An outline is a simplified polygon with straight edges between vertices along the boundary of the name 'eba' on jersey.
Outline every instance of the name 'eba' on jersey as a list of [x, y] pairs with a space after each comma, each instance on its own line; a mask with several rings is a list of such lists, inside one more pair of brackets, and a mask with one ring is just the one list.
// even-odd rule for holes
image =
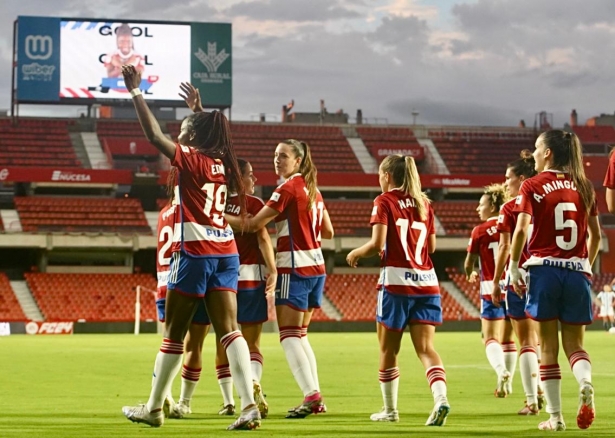
[[[264, 259], [260, 250], [257, 233], [247, 233], [235, 232], [235, 239], [239, 255], [240, 262], [238, 284], [238, 290], [252, 290], [258, 288], [265, 281], [266, 267], [264, 264]], [[246, 209], [248, 214], [254, 216], [263, 208], [264, 203], [260, 198], [246, 194]], [[239, 216], [241, 211], [237, 195], [233, 194], [228, 197], [226, 208], [226, 213], [235, 216]]]
[[429, 205], [426, 219], [420, 219], [414, 199], [397, 188], [375, 197], [374, 204], [370, 221], [370, 225], [382, 224], [387, 226], [387, 234], [385, 248], [381, 255], [381, 268], [377, 289], [383, 288], [387, 291], [394, 294], [420, 296], [432, 296], [440, 294], [439, 283], [428, 252], [428, 236], [435, 234], [434, 217], [433, 208]]
[[[530, 214], [533, 219], [533, 231], [530, 237], [528, 248], [530, 253], [530, 258], [525, 262], [524, 267], [541, 265], [548, 266], [554, 266], [592, 274], [586, 242], [588, 234], [588, 216], [581, 197], [568, 173], [557, 171], [547, 170], [524, 182], [520, 188], [520, 192], [516, 200], [515, 211]], [[597, 216], [597, 208], [595, 202], [588, 213], [592, 216]]]
[[292, 273], [305, 277], [323, 276], [326, 274], [324, 259], [321, 249], [321, 228], [325, 205], [321, 193], [317, 191], [315, 200], [312, 206], [308, 209], [309, 202], [307, 185], [302, 175], [298, 173], [291, 176], [274, 190], [266, 205], [280, 213], [275, 219], [277, 238], [277, 245], [276, 264], [279, 274]]
[[491, 300], [495, 270], [495, 266], [498, 254], [500, 234], [498, 230], [498, 217], [492, 217], [477, 226], [473, 228], [466, 252], [473, 254], [478, 254], [479, 258], [480, 282], [480, 294], [484, 299]]
[[166, 299], [167, 286], [170, 269], [170, 264], [172, 253], [172, 247], [175, 223], [175, 214], [178, 206], [175, 204], [168, 204], [159, 212], [157, 224], [157, 247], [156, 260], [157, 282], [157, 289], [156, 300]]
[[176, 152], [171, 164], [177, 167], [179, 172], [175, 189], [175, 198], [179, 205], [175, 225], [172, 251], [176, 252], [181, 250], [193, 257], [220, 257], [237, 255], [237, 250], [232, 229], [224, 218], [227, 196], [227, 188], [224, 164], [219, 160], [209, 157], [193, 148], [177, 144]]

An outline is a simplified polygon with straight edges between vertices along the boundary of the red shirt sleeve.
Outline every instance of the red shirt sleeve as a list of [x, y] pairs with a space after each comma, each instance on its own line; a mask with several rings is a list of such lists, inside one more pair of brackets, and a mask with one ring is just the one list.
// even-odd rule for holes
[[291, 187], [287, 184], [282, 184], [275, 189], [270, 198], [265, 205], [279, 212], [280, 213], [285, 210], [288, 205], [294, 200], [294, 195], [292, 192]]
[[472, 230], [472, 231], [470, 239], [468, 243], [467, 252], [470, 253], [475, 254], [479, 254], [480, 250], [480, 242], [479, 225]]
[[615, 152], [610, 155], [610, 156], [607, 170], [604, 181], [603, 186], [610, 189], [615, 189]]
[[501, 233], [504, 232], [512, 234], [514, 231], [513, 223], [514, 225], [514, 216], [511, 208], [503, 208], [500, 212], [497, 222], [497, 231]]
[[529, 181], [521, 185], [519, 194], [515, 201], [514, 211], [528, 214], [533, 217], [533, 210], [531, 200], [532, 195], [531, 184], [528, 183]]
[[374, 205], [372, 210], [372, 214], [370, 220], [370, 225], [381, 224], [388, 225], [388, 220], [390, 212], [389, 211], [388, 205], [384, 202], [382, 197], [378, 196], [374, 201]]

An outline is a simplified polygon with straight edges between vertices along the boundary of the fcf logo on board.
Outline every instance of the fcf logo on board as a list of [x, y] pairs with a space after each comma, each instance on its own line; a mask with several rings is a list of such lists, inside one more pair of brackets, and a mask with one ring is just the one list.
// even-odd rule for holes
[[25, 39], [25, 53], [27, 57], [33, 60], [47, 60], [52, 56], [53, 52], [53, 40], [51, 36], [47, 35], [28, 35]]

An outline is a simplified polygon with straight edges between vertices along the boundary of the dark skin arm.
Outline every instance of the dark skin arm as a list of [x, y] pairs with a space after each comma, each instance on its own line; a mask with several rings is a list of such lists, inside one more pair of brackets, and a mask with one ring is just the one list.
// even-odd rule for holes
[[[174, 142], [167, 138], [162, 131], [159, 124], [147, 105], [143, 95], [139, 95], [133, 98], [133, 102], [142, 128], [147, 139], [153, 145], [162, 153], [169, 158], [173, 159], [175, 155], [176, 146]], [[122, 72], [126, 88], [130, 91], [138, 88], [141, 82], [141, 74], [131, 65], [123, 65]]]

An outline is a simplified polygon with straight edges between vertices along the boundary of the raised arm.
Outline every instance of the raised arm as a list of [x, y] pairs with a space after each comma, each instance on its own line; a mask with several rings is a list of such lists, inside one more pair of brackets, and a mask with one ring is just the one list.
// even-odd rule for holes
[[122, 65], [122, 72], [126, 88], [130, 91], [133, 96], [133, 102], [141, 125], [145, 135], [149, 142], [153, 145], [162, 153], [169, 158], [173, 160], [175, 153], [176, 145], [164, 135], [157, 120], [151, 112], [144, 98], [139, 89], [141, 81], [141, 74], [131, 65]]
[[180, 97], [184, 100], [189, 108], [195, 113], [199, 112], [203, 112], [203, 109], [200, 96], [199, 90], [192, 85], [188, 82], [183, 82], [179, 85], [182, 92], [178, 93]]

